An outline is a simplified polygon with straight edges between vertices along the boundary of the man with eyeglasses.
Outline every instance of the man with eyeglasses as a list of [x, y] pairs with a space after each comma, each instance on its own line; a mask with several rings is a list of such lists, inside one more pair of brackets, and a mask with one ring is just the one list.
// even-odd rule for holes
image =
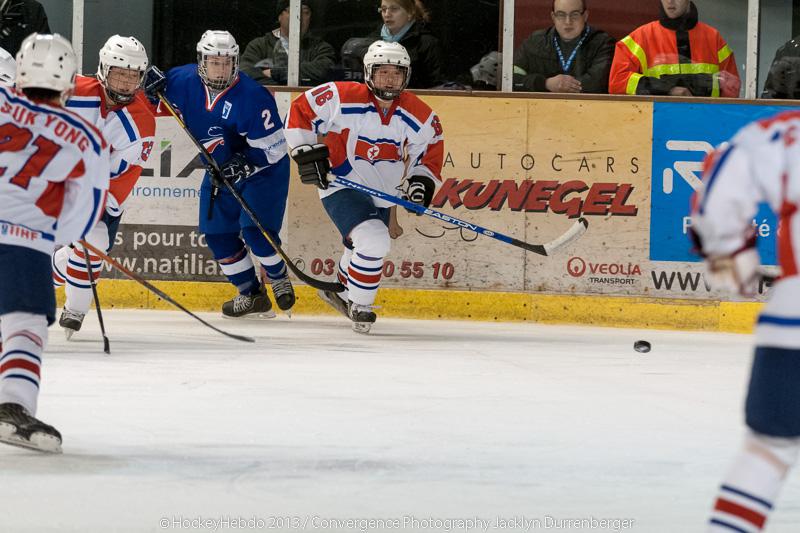
[[724, 97], [738, 97], [741, 85], [734, 54], [716, 29], [699, 21], [697, 7], [689, 0], [661, 0], [659, 19], [638, 28], [617, 43], [609, 81], [609, 92], [613, 94]]
[[612, 37], [588, 24], [589, 13], [585, 0], [554, 0], [551, 15], [553, 26], [533, 33], [514, 54], [514, 91], [569, 93], [607, 93], [610, 67], [614, 52], [614, 41]]

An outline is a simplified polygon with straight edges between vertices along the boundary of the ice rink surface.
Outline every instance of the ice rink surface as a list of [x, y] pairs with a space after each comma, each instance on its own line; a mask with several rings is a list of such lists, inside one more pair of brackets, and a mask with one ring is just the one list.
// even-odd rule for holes
[[[104, 356], [94, 314], [71, 343], [54, 327], [45, 359], [39, 416], [63, 432], [65, 454], [55, 457], [6, 446], [0, 447], [0, 532], [214, 531], [212, 524], [193, 529], [199, 519], [249, 520], [266, 531], [373, 531], [366, 522], [342, 528], [330, 519], [398, 519], [405, 530], [462, 531], [454, 519], [488, 520], [488, 531], [525, 531], [510, 520], [526, 518], [529, 531], [555, 530], [553, 519], [633, 519], [633, 526], [619, 531], [684, 533], [702, 530], [717, 487], [743, 436], [742, 405], [750, 358], [751, 337], [738, 335], [515, 324], [380, 319], [369, 337], [352, 333], [344, 319], [305, 317], [258, 322], [226, 321], [212, 314], [204, 315], [217, 326], [257, 337], [256, 345], [229, 340], [175, 311], [106, 311], [112, 356]], [[800, 485], [793, 474], [768, 525], [768, 532], [797, 532], [800, 522]], [[634, 340], [651, 340], [654, 349], [645, 356], [632, 350]], [[559, 531], [610, 531], [614, 528], [561, 527]], [[239, 521], [217, 531], [247, 531]]]

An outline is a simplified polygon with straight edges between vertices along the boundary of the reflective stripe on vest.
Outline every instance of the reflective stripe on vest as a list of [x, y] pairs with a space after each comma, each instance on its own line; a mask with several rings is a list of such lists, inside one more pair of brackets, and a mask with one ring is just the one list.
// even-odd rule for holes
[[639, 61], [642, 72], [646, 71], [648, 66], [646, 54], [643, 48], [637, 43], [633, 39], [630, 35], [629, 35], [622, 39], [622, 43], [624, 43], [629, 50]]
[[634, 73], [629, 77], [626, 89], [626, 94], [631, 95], [636, 95], [637, 88], [640, 81], [644, 76], [638, 73]]
[[718, 61], [720, 64], [724, 61], [730, 56], [732, 55], [732, 50], [726, 45], [718, 51]]
[[664, 75], [699, 74], [714, 74], [719, 72], [719, 65], [703, 63], [681, 63], [677, 64], [664, 64], [655, 66], [643, 72], [646, 76], [659, 78]]

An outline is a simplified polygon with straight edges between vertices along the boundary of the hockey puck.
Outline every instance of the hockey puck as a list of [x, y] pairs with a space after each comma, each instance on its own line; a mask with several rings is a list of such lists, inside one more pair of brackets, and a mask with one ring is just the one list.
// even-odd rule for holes
[[650, 351], [651, 349], [651, 344], [647, 341], [643, 340], [639, 340], [634, 343], [634, 348], [637, 352], [642, 353], [646, 353]]

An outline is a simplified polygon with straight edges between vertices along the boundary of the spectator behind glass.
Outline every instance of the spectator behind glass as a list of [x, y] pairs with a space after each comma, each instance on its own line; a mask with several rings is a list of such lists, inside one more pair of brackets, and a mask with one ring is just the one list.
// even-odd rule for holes
[[616, 94], [731, 97], [738, 97], [741, 83], [733, 53], [716, 29], [699, 21], [698, 8], [689, 0], [661, 0], [660, 19], [641, 26], [617, 43], [609, 81], [609, 92]]
[[800, 37], [796, 37], [786, 43], [778, 49], [771, 65], [761, 98], [772, 99], [800, 99]]
[[23, 40], [32, 33], [51, 33], [45, 11], [42, 5], [34, 0], [0, 0], [0, 47], [9, 52], [12, 56], [16, 56]]
[[[250, 41], [241, 57], [241, 70], [258, 82], [264, 85], [287, 85], [289, 21], [290, 17], [289, 0], [279, 0], [277, 4], [277, 12], [279, 27], [271, 32]], [[329, 73], [335, 62], [335, 51], [328, 43], [307, 33], [312, 14], [308, 0], [302, 0], [300, 54], [300, 85], [315, 86], [328, 80]]]
[[514, 91], [572, 93], [607, 93], [608, 79], [614, 52], [614, 39], [606, 33], [590, 26], [588, 22], [589, 14], [585, 0], [554, 0], [551, 13], [552, 27], [537, 31], [530, 35], [514, 55]]
[[411, 57], [411, 78], [409, 88], [430, 88], [443, 83], [442, 66], [442, 53], [439, 41], [428, 29], [426, 25], [426, 12], [420, 0], [382, 0], [379, 10], [384, 24], [380, 30], [369, 36], [373, 41], [380, 40], [391, 42], [398, 42], [405, 47]]

